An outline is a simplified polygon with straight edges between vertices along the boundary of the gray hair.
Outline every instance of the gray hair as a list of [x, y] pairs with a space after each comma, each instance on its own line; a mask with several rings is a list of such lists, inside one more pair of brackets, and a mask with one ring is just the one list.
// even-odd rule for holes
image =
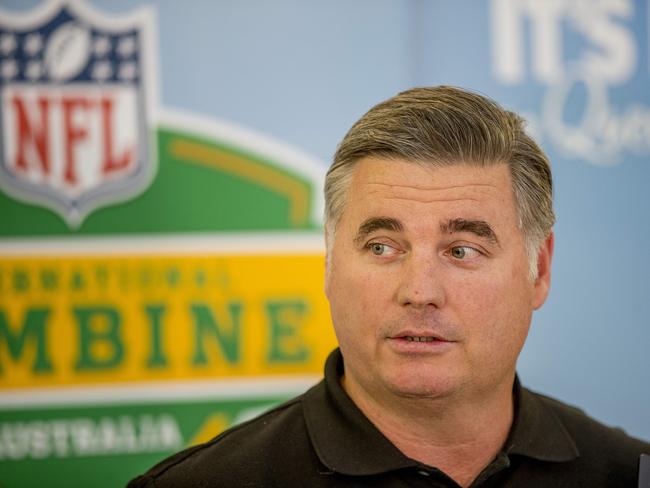
[[325, 225], [328, 236], [328, 247], [333, 240], [336, 227], [345, 207], [356, 162], [365, 157], [371, 156], [387, 160], [396, 159], [439, 167], [464, 164], [482, 167], [506, 163], [509, 167], [518, 218], [518, 225], [523, 233], [532, 277], [537, 274], [537, 255], [540, 245], [550, 233], [555, 220], [552, 201], [553, 193], [551, 168], [548, 158], [537, 144], [524, 130], [525, 122], [520, 116], [504, 109], [487, 97], [455, 87], [440, 86], [411, 89], [381, 103], [371, 109], [352, 126], [339, 145], [325, 179]]

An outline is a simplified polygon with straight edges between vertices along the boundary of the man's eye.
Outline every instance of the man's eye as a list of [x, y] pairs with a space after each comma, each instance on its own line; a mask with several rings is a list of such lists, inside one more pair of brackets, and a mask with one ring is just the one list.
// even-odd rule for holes
[[461, 260], [469, 258], [475, 257], [480, 254], [477, 250], [471, 247], [467, 246], [457, 246], [452, 248], [451, 249], [450, 254], [455, 258]]
[[368, 246], [371, 252], [375, 255], [380, 256], [388, 254], [392, 251], [394, 251], [394, 249], [389, 246], [385, 244], [379, 243], [370, 243]]

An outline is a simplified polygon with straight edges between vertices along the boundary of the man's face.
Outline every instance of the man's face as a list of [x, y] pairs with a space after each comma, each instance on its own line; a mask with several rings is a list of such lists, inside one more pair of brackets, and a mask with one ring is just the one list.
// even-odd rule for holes
[[356, 164], [348, 200], [331, 245], [325, 286], [335, 330], [345, 361], [345, 387], [380, 396], [392, 395], [440, 398], [452, 395], [487, 394], [500, 387], [511, 388], [517, 358], [526, 338], [533, 310], [542, 305], [548, 293], [552, 237], [545, 242], [539, 257], [539, 277], [532, 281], [522, 233], [517, 226], [517, 215], [507, 165], [480, 168], [464, 165], [436, 168], [405, 162], [366, 158]]

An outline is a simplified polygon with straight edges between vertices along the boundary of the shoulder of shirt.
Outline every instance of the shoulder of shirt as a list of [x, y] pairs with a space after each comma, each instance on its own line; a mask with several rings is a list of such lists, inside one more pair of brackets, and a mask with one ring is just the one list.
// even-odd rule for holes
[[213, 479], [220, 476], [221, 469], [227, 479], [237, 479], [239, 471], [251, 473], [251, 462], [258, 468], [260, 464], [265, 462], [265, 456], [258, 455], [266, 452], [276, 444], [280, 444], [287, 429], [296, 425], [295, 418], [302, 418], [302, 409], [301, 402], [304, 395], [300, 395], [252, 419], [225, 430], [210, 441], [185, 449], [163, 460], [144, 474], [134, 479], [128, 484], [126, 488], [146, 488], [176, 486], [179, 479], [183, 480], [184, 486], [194, 486], [193, 480], [200, 480], [206, 477]]
[[607, 459], [618, 464], [632, 464], [636, 466], [640, 453], [650, 453], [650, 443], [630, 436], [621, 428], [608, 426], [587, 415], [582, 409], [562, 402], [556, 399], [537, 393], [533, 393], [543, 404], [554, 412], [572, 437], [578, 448], [581, 457], [592, 456], [603, 461]]

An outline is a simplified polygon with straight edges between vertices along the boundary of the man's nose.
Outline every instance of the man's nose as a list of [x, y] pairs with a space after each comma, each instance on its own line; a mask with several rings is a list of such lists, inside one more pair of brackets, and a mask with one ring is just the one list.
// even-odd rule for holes
[[445, 304], [446, 296], [443, 280], [443, 273], [438, 258], [432, 251], [423, 255], [411, 254], [408, 258], [403, 261], [397, 297], [398, 304], [415, 308], [424, 308], [429, 306], [439, 308]]

